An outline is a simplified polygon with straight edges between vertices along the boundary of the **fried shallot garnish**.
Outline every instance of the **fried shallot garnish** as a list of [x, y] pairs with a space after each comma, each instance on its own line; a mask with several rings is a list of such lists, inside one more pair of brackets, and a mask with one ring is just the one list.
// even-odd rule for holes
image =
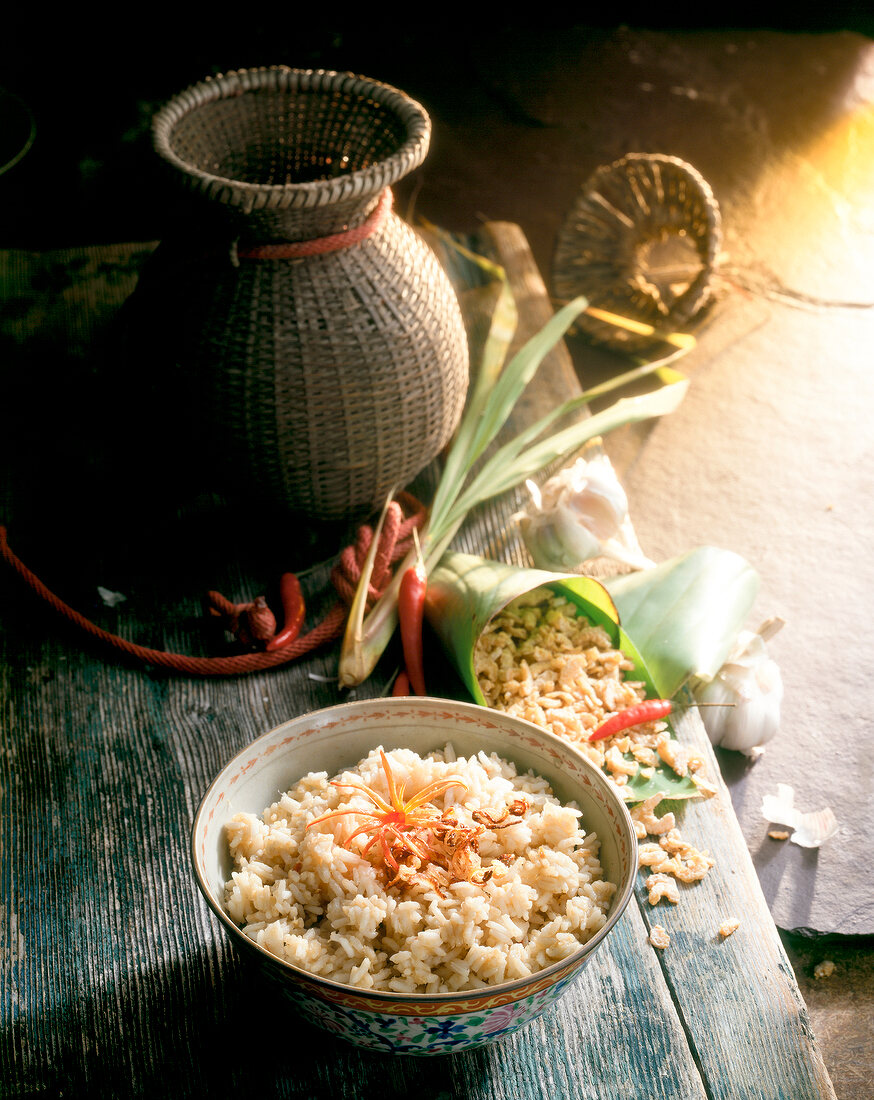
[[[430, 800], [454, 786], [469, 789], [461, 778], [449, 777], [430, 783], [409, 800], [403, 801], [404, 785], [397, 784], [384, 751], [380, 749], [381, 761], [389, 789], [389, 803], [365, 784], [335, 782], [331, 785], [356, 790], [366, 795], [375, 808], [371, 811], [350, 809], [330, 812], [310, 822], [307, 828], [350, 815], [362, 817], [365, 821], [347, 837], [343, 845], [347, 849], [356, 837], [367, 835], [369, 839], [362, 849], [362, 855], [366, 857], [376, 843], [380, 844], [384, 871], [387, 877], [387, 888], [410, 889], [418, 885], [435, 889], [442, 897], [445, 888], [455, 882], [470, 882], [481, 886], [493, 876], [493, 868], [483, 866], [478, 852], [479, 839], [486, 830], [502, 829], [519, 822], [531, 806], [525, 798], [517, 798], [501, 811], [475, 810], [470, 815], [475, 825], [469, 826], [461, 823], [454, 805], [441, 812]], [[501, 856], [500, 863], [506, 864], [508, 858]]]

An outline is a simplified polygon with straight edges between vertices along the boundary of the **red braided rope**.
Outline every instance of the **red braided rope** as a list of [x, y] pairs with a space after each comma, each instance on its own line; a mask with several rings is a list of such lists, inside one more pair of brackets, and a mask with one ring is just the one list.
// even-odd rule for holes
[[[99, 627], [54, 594], [14, 553], [8, 545], [6, 528], [0, 525], [0, 558], [10, 565], [32, 590], [62, 616], [90, 636], [143, 663], [195, 676], [228, 676], [263, 670], [283, 665], [340, 637], [360, 575], [360, 570], [373, 537], [373, 528], [363, 524], [358, 531], [355, 546], [344, 549], [331, 575], [339, 597], [324, 619], [311, 630], [278, 649], [221, 657], [196, 657], [144, 647]], [[425, 514], [423, 506], [411, 494], [401, 493], [390, 506], [382, 529], [370, 597], [375, 600], [390, 578], [392, 565], [403, 557], [411, 547], [413, 529], [421, 526]], [[210, 603], [228, 612], [235, 611], [239, 608], [217, 593], [210, 593]]]
[[361, 225], [338, 233], [305, 241], [245, 246], [237, 248], [237, 256], [241, 259], [271, 260], [276, 259], [291, 259], [326, 254], [346, 248], [358, 243], [370, 236], [382, 225], [391, 210], [393, 199], [391, 190], [386, 188], [373, 211]]

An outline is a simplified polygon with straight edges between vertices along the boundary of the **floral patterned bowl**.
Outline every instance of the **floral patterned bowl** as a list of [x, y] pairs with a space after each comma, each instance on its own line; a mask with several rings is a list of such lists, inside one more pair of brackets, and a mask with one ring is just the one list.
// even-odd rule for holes
[[[191, 837], [194, 874], [203, 896], [236, 947], [259, 963], [268, 977], [280, 983], [293, 1004], [307, 1019], [359, 1046], [392, 1053], [423, 1055], [446, 1053], [481, 1046], [518, 1029], [554, 1004], [610, 933], [630, 900], [636, 868], [636, 842], [628, 810], [603, 775], [569, 744], [534, 725], [474, 704], [418, 697], [369, 700], [339, 705], [299, 716], [262, 735], [231, 760], [210, 785], [196, 814]], [[526, 978], [471, 991], [423, 995], [361, 990], [312, 975], [275, 957], [246, 936], [223, 909], [223, 885], [230, 876], [232, 864], [225, 839], [225, 825], [238, 811], [259, 814], [311, 770], [333, 774], [357, 762], [375, 747], [408, 748], [421, 755], [452, 743], [459, 756], [491, 751], [547, 779], [562, 802], [574, 801], [582, 811], [584, 825], [599, 836], [604, 877], [618, 885], [604, 926], [572, 955]]]

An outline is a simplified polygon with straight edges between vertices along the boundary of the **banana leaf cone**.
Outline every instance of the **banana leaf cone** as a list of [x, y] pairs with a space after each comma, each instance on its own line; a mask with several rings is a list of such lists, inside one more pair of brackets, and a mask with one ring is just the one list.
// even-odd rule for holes
[[[484, 706], [488, 705], [477, 680], [473, 658], [477, 641], [490, 620], [513, 600], [544, 586], [569, 599], [590, 622], [605, 629], [614, 645], [634, 664], [629, 676], [644, 685], [646, 697], [658, 697], [652, 678], [640, 653], [622, 628], [617, 608], [607, 589], [594, 578], [520, 567], [449, 550], [429, 576], [426, 600], [426, 617], [475, 702]], [[699, 789], [688, 776], [679, 776], [661, 761], [647, 778], [641, 772], [630, 778], [622, 793], [627, 802], [640, 802], [654, 794], [660, 794], [673, 800], [700, 797]]]
[[621, 650], [635, 665], [633, 677], [646, 685], [648, 697], [656, 694], [651, 678], [640, 655], [621, 627], [618, 611], [607, 589], [594, 578], [522, 567], [459, 552], [447, 551], [429, 575], [426, 599], [426, 617], [475, 702], [487, 705], [475, 673], [474, 654], [478, 639], [491, 619], [514, 600], [541, 587], [547, 587], [574, 603], [581, 614], [607, 631], [615, 647]]

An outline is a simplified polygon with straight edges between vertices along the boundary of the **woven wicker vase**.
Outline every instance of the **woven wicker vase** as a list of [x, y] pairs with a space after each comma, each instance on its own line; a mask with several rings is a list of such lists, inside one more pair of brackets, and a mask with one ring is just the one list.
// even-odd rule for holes
[[188, 88], [157, 113], [153, 126], [154, 147], [193, 196], [191, 225], [179, 238], [163, 242], [144, 286], [164, 281], [164, 300], [177, 304], [176, 360], [201, 410], [210, 453], [237, 485], [294, 512], [325, 520], [342, 520], [379, 507], [392, 486], [403, 487], [440, 453], [460, 419], [468, 382], [468, 343], [456, 295], [437, 259], [419, 236], [391, 210], [391, 185], [422, 163], [428, 149], [431, 123], [423, 107], [395, 88], [350, 74], [273, 68], [235, 72]]

